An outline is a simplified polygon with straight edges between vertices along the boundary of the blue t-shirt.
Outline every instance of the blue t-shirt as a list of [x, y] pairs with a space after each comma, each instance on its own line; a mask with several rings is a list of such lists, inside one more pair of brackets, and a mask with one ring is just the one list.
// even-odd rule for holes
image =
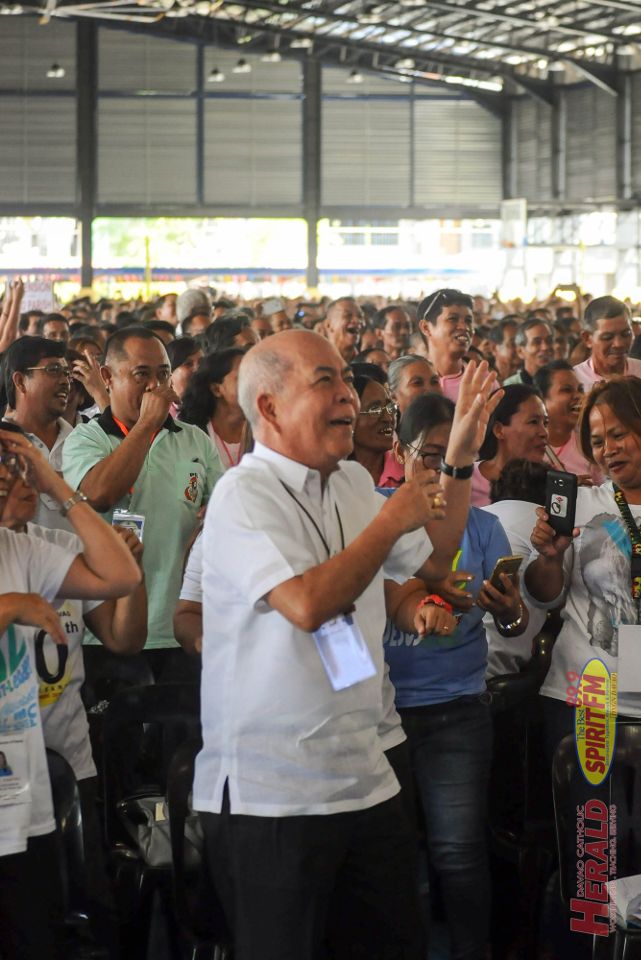
[[[386, 660], [390, 668], [390, 676], [396, 690], [396, 706], [400, 708], [445, 702], [461, 696], [479, 694], [485, 689], [485, 675], [487, 660], [487, 642], [483, 621], [484, 611], [475, 605], [463, 615], [455, 631], [449, 636], [427, 635], [417, 647], [412, 645], [415, 637], [400, 630], [388, 619], [383, 640]], [[489, 579], [498, 558], [511, 555], [509, 542], [498, 517], [471, 506], [456, 568], [474, 575], [474, 579], [464, 587], [476, 600], [484, 579]], [[394, 490], [381, 491], [389, 496]]]

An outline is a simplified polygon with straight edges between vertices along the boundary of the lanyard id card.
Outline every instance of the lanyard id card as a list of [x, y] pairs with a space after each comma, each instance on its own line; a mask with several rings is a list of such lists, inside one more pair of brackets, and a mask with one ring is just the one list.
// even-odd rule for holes
[[143, 535], [145, 520], [145, 516], [140, 514], [134, 514], [124, 510], [114, 510], [112, 521], [112, 525], [118, 525], [130, 530], [137, 535], [138, 539], [143, 543]]
[[25, 804], [30, 802], [31, 798], [28, 770], [27, 744], [25, 738], [19, 735], [9, 735], [0, 738], [0, 807], [6, 805]]
[[352, 616], [347, 614], [326, 622], [313, 634], [320, 657], [333, 689], [338, 692], [376, 675], [376, 669], [360, 630]]

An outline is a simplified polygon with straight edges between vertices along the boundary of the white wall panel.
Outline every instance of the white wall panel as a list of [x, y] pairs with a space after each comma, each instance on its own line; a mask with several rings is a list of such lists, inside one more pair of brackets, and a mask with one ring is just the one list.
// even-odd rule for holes
[[[35, 17], [11, 17], [3, 16], [0, 21], [0, 89], [47, 90], [74, 90], [76, 82], [75, 69], [75, 24], [56, 21], [41, 26]], [[50, 79], [46, 77], [47, 70], [55, 62], [65, 69], [65, 77], [58, 79]]]
[[73, 202], [75, 198], [75, 182], [76, 124], [75, 101], [72, 97], [12, 96], [0, 96], [0, 201], [14, 203]]
[[567, 124], [567, 144], [566, 195], [568, 200], [580, 202], [592, 200], [607, 200], [616, 198], [616, 99], [590, 84], [565, 91]]
[[155, 37], [147, 37], [139, 33], [131, 34], [124, 31], [101, 28], [99, 32], [99, 89], [118, 91], [150, 91], [190, 93], [196, 89], [196, 47], [194, 43], [174, 41]]
[[415, 202], [420, 205], [447, 204], [498, 204], [502, 198], [502, 133], [500, 120], [474, 101], [458, 100], [451, 103], [440, 100], [428, 100], [415, 103]]
[[302, 198], [302, 112], [300, 100], [208, 99], [205, 104], [204, 194], [206, 202], [232, 204], [299, 204]]
[[531, 201], [547, 201], [552, 195], [552, 108], [526, 96], [515, 101], [512, 116], [515, 127], [516, 196], [526, 198]]
[[149, 100], [144, 98], [106, 99], [99, 100], [98, 147], [98, 200], [103, 203], [129, 202], [139, 204], [194, 203], [196, 199], [196, 161], [195, 157], [196, 113], [194, 101], [173, 99]]
[[329, 100], [324, 100], [322, 112], [322, 204], [327, 205], [389, 205], [404, 206], [410, 203], [410, 152], [409, 148], [410, 118], [409, 102], [403, 98], [396, 101], [374, 100]]

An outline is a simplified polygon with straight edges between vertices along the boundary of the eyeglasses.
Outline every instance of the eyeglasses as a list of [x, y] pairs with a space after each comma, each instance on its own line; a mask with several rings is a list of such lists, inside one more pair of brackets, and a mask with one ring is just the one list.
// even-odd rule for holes
[[73, 375], [70, 367], [67, 364], [53, 363], [42, 366], [35, 366], [27, 367], [25, 371], [40, 371], [44, 372], [49, 376], [53, 378], [60, 378], [64, 376], [66, 379], [71, 380]]
[[387, 404], [377, 404], [366, 410], [361, 410], [359, 415], [381, 417], [385, 413], [394, 418], [398, 415], [399, 409], [398, 405], [390, 400]]
[[406, 444], [407, 449], [411, 450], [416, 456], [422, 460], [424, 466], [431, 469], [440, 470], [441, 464], [444, 454], [443, 450], [433, 451], [435, 450], [423, 450], [419, 447], [415, 447], [409, 444]]

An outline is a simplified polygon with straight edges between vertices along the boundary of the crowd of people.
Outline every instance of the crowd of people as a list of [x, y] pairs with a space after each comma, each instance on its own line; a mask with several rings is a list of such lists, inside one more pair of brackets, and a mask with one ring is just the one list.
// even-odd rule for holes
[[[560, 740], [574, 729], [566, 682], [596, 655], [615, 673], [622, 657], [637, 666], [641, 648], [626, 628], [641, 625], [639, 587], [631, 571], [641, 536], [641, 332], [633, 306], [610, 296], [505, 304], [452, 289], [438, 289], [417, 303], [368, 301], [347, 296], [321, 303], [267, 298], [246, 304], [191, 288], [150, 303], [77, 300], [52, 313], [21, 312], [23, 284], [17, 279], [5, 291], [1, 311], [0, 534], [2, 541], [0, 611], [0, 958], [30, 960], [67, 957], [56, 879], [58, 853], [44, 747], [62, 754], [78, 779], [88, 871], [87, 892], [95, 943], [110, 960], [120, 957], [118, 917], [104, 846], [97, 773], [81, 691], [88, 657], [139, 655], [159, 682], [200, 683], [203, 744], [194, 765], [193, 808], [200, 812], [207, 864], [230, 928], [235, 960], [425, 959], [430, 909], [427, 887], [437, 884], [452, 960], [486, 960], [490, 943], [491, 883], [487, 832], [493, 729], [488, 681], [525, 669], [553, 610], [558, 633], [540, 697], [548, 771]], [[574, 535], [557, 536], [543, 507], [549, 469], [575, 474], [579, 484]], [[641, 691], [620, 674], [617, 723], [640, 717]], [[499, 560], [521, 557], [519, 572], [493, 574]]]

